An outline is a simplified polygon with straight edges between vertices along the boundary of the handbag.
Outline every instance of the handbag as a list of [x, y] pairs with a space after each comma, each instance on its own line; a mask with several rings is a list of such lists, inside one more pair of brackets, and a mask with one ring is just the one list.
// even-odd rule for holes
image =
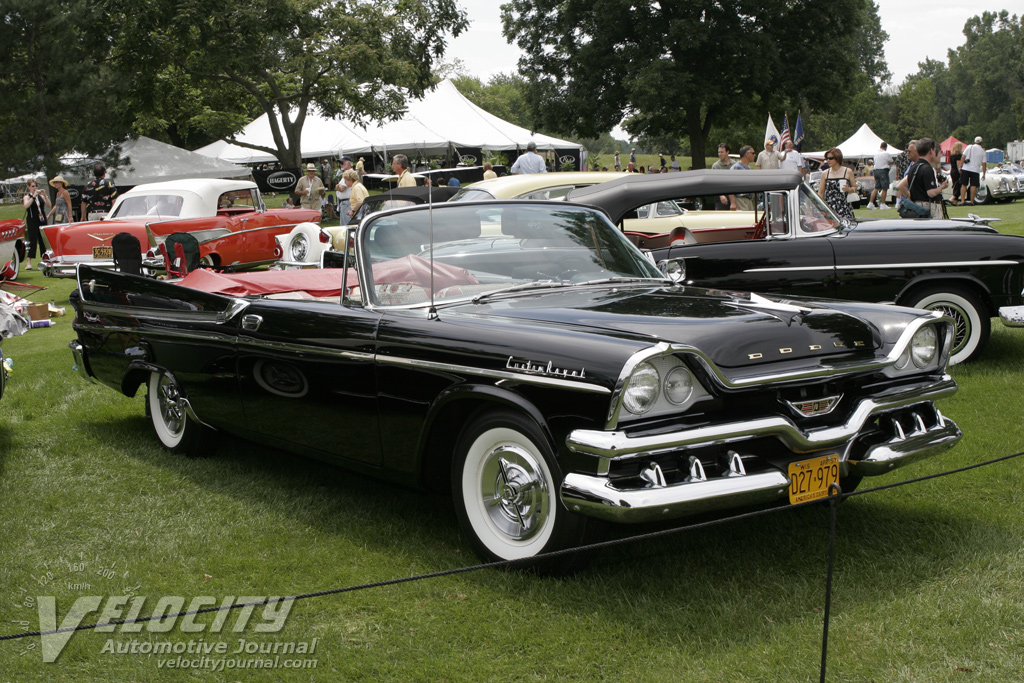
[[922, 218], [930, 216], [930, 209], [926, 208], [907, 198], [904, 197], [898, 208], [898, 213], [901, 217], [910, 219], [915, 218]]

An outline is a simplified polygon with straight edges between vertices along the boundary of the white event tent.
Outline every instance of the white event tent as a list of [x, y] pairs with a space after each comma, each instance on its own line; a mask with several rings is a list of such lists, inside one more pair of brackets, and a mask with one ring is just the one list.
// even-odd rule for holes
[[[545, 135], [537, 134], [508, 122], [483, 110], [464, 97], [450, 80], [444, 80], [421, 100], [410, 100], [406, 115], [400, 120], [368, 125], [365, 129], [350, 121], [328, 118], [310, 111], [304, 122], [301, 139], [301, 156], [305, 159], [361, 155], [404, 153], [417, 156], [456, 154], [461, 147], [489, 151], [524, 150], [529, 141], [535, 142], [539, 150], [575, 150], [578, 156], [581, 145]], [[263, 163], [277, 161], [273, 155], [223, 141], [219, 141], [195, 151], [200, 154], [239, 164]], [[250, 122], [234, 139], [275, 149], [267, 114]]]
[[[176, 180], [187, 178], [247, 178], [252, 174], [248, 168], [193, 152], [143, 136], [121, 144], [120, 156], [128, 158], [128, 162], [107, 171], [117, 185], [127, 187], [153, 182]], [[71, 185], [83, 185], [92, 178], [92, 160], [79, 158], [72, 164], [68, 158], [63, 162], [74, 167], [65, 175]]]
[[[874, 154], [878, 152], [883, 141], [880, 137], [871, 130], [867, 123], [864, 123], [855, 133], [846, 140], [836, 146], [842, 153], [844, 160], [873, 158]], [[804, 156], [819, 159], [824, 157], [825, 151], [804, 153]], [[894, 157], [900, 150], [890, 144], [887, 149]]]

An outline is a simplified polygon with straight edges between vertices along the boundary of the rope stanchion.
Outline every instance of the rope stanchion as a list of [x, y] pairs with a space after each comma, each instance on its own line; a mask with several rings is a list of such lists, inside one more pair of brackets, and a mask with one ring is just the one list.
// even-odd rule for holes
[[[1013, 459], [1024, 455], [1024, 451], [944, 472], [844, 494], [838, 485], [833, 484], [837, 492], [826, 497], [782, 507], [774, 507], [638, 535], [540, 554], [531, 559], [542, 560], [579, 552], [587, 552], [699, 530], [731, 522], [784, 512], [826, 502], [831, 505], [827, 586], [825, 609], [825, 632], [823, 636], [821, 678], [824, 682], [834, 550], [836, 520], [838, 503], [845, 498], [894, 488], [967, 471]], [[43, 631], [34, 631], [0, 635], [0, 642], [31, 637], [97, 629], [101, 627], [116, 626], [266, 605], [328, 596], [468, 573], [488, 569], [509, 567], [522, 563], [518, 560], [503, 560], [423, 574], [293, 595], [267, 598], [257, 601], [216, 606], [186, 611], [79, 625]]]
[[826, 677], [828, 645], [833, 571], [834, 567], [835, 546], [838, 506], [842, 499], [842, 488], [836, 483], [832, 483], [829, 488], [828, 500], [830, 508], [830, 517], [825, 599], [820, 672], [820, 683], [825, 683]]

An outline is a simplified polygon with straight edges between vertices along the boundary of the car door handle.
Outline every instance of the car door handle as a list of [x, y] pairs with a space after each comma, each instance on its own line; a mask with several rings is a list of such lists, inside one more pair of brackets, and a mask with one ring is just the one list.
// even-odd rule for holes
[[246, 331], [253, 332], [258, 330], [263, 320], [261, 316], [253, 314], [249, 314], [242, 317], [241, 322], [242, 329]]

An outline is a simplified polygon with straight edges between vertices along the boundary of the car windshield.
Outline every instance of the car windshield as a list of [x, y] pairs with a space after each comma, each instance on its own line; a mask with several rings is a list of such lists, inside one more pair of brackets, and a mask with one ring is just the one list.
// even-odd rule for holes
[[449, 199], [449, 203], [453, 202], [472, 201], [476, 201], [480, 200], [487, 201], [495, 199], [493, 195], [485, 190], [470, 187], [463, 188]]
[[256, 190], [245, 189], [226, 192], [220, 195], [218, 202], [218, 209], [242, 209], [250, 211], [255, 210], [258, 205]]
[[837, 229], [841, 226], [841, 222], [832, 212], [825, 202], [807, 184], [802, 184], [799, 189], [799, 223], [802, 233], [816, 233], [825, 232]]
[[449, 203], [432, 211], [416, 210], [381, 216], [366, 226], [360, 236], [365, 265], [372, 271], [373, 288], [369, 296], [374, 304], [386, 306], [422, 304], [429, 301], [432, 284], [435, 302], [478, 296], [512, 288], [519, 292], [588, 283], [615, 284], [620, 278], [641, 279], [664, 279], [659, 270], [598, 211], [577, 206], [497, 203], [453, 206]]
[[176, 217], [180, 216], [184, 198], [180, 195], [166, 194], [155, 195], [126, 196], [112, 214], [110, 218], [145, 217]]

